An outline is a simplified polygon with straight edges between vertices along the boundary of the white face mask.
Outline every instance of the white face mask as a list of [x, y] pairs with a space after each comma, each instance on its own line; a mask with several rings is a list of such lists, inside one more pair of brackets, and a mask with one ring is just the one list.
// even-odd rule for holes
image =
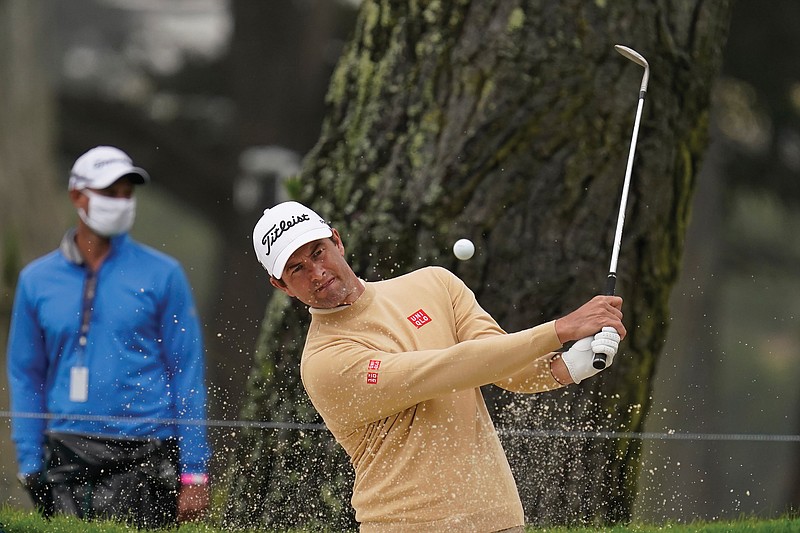
[[114, 198], [101, 195], [85, 189], [81, 192], [89, 198], [88, 207], [88, 213], [83, 209], [78, 210], [79, 217], [97, 234], [106, 237], [112, 237], [129, 231], [133, 225], [135, 217], [136, 205], [136, 198]]

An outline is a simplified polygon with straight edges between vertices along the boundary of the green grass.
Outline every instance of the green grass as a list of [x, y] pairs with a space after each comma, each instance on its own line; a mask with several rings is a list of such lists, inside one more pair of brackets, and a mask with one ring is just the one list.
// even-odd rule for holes
[[[657, 525], [635, 524], [605, 528], [588, 527], [576, 528], [555, 527], [547, 528], [527, 528], [527, 533], [587, 533], [601, 531], [605, 533], [653, 533], [657, 532], [684, 533], [789, 533], [800, 532], [800, 517], [794, 516], [765, 520], [748, 517], [733, 521], [703, 522], [694, 522], [687, 524], [671, 524]], [[43, 519], [35, 512], [3, 506], [0, 510], [0, 531], [7, 533], [128, 533], [139, 531], [132, 527], [113, 522], [103, 521], [86, 522], [73, 517], [56, 517], [49, 521]], [[155, 530], [151, 531], [190, 533], [227, 533], [223, 529], [204, 523], [184, 524], [178, 528]], [[236, 530], [240, 533], [278, 533], [265, 530], [251, 529], [253, 530]], [[293, 530], [293, 533], [311, 533], [311, 530]]]
[[683, 524], [670, 523], [661, 525], [635, 524], [602, 528], [593, 527], [567, 528], [563, 527], [541, 528], [528, 527], [526, 533], [595, 533], [599, 531], [606, 533], [711, 533], [795, 533], [800, 532], [800, 517], [788, 516], [769, 520], [747, 517], [730, 521], [700, 522], [700, 521]]

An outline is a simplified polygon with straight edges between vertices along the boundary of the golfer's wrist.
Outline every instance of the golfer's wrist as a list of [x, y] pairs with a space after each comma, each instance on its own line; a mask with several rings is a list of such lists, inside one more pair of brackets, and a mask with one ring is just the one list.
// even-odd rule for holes
[[569, 317], [565, 316], [554, 320], [554, 329], [559, 342], [563, 345], [571, 341], [575, 340], [575, 330], [574, 326], [570, 321]]
[[551, 359], [549, 364], [551, 375], [556, 382], [561, 386], [565, 386], [574, 383], [574, 382], [566, 366], [560, 353], [556, 353]]

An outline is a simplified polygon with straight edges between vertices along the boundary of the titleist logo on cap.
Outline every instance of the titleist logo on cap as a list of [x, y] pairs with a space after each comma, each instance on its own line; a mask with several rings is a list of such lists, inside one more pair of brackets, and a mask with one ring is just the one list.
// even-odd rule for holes
[[293, 253], [301, 247], [313, 241], [333, 236], [333, 231], [320, 215], [300, 203], [293, 201], [287, 201], [265, 210], [252, 233], [253, 244], [258, 260], [271, 276], [280, 279], [287, 262]]
[[301, 215], [295, 215], [287, 220], [283, 220], [269, 228], [262, 238], [262, 244], [267, 245], [266, 253], [268, 256], [271, 252], [271, 247], [281, 235], [296, 225], [302, 222], [311, 220], [308, 214], [303, 214]]

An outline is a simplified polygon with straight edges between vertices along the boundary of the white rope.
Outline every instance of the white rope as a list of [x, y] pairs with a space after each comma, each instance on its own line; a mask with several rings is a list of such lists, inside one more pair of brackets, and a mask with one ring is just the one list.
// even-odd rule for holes
[[[503, 435], [538, 438], [617, 439], [664, 440], [709, 441], [745, 441], [768, 442], [800, 442], [800, 435], [695, 433], [670, 431], [666, 432], [628, 432], [594, 431], [543, 430], [508, 428], [500, 426], [496, 430]], [[264, 421], [238, 420], [174, 419], [126, 417], [111, 417], [95, 415], [71, 415], [51, 413], [35, 413], [0, 411], [0, 418], [62, 419], [67, 420], [107, 422], [129, 422], [133, 420], [140, 423], [148, 423], [166, 425], [189, 425], [213, 427], [268, 429], [285, 429], [307, 431], [320, 431], [328, 429], [324, 424]]]

